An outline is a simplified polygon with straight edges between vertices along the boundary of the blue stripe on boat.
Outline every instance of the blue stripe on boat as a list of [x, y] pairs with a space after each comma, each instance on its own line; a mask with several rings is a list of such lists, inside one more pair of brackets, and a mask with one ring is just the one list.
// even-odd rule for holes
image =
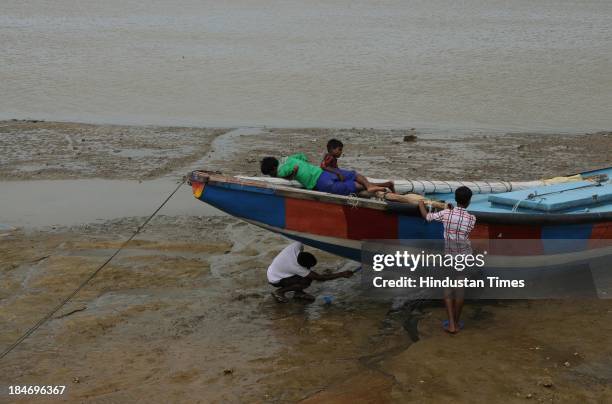
[[222, 188], [226, 188], [238, 191], [254, 192], [258, 193], [269, 194], [274, 194], [275, 192], [273, 188], [262, 187], [258, 187], [247, 185], [231, 183], [215, 183], [214, 187]]
[[243, 186], [229, 186], [221, 187], [209, 184], [205, 188], [203, 193], [199, 199], [233, 216], [260, 222], [276, 227], [285, 228], [285, 207], [284, 198], [274, 195], [273, 189], [266, 189], [266, 192], [259, 192], [263, 188], [258, 188]]
[[590, 222], [585, 224], [571, 224], [551, 226], [543, 226], [541, 236], [544, 239], [589, 239], [591, 235], [593, 226]]
[[443, 238], [443, 227], [441, 222], [429, 222], [429, 223], [420, 217], [413, 217], [400, 215], [398, 219], [399, 220], [398, 227], [398, 239], [439, 239]]
[[543, 226], [541, 235], [543, 247], [545, 253], [567, 253], [577, 251], [581, 251], [586, 249], [592, 232], [592, 224], [570, 224], [572, 225], [552, 226]]

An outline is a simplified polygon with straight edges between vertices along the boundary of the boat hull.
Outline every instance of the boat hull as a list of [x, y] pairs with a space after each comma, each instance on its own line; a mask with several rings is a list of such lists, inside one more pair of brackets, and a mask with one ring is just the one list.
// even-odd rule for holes
[[[316, 248], [353, 260], [360, 260], [362, 241], [377, 239], [442, 239], [442, 225], [436, 222], [428, 223], [422, 219], [414, 207], [396, 207], [386, 202], [365, 200], [361, 198], [343, 197], [316, 192], [275, 186], [202, 172], [193, 172], [190, 181], [196, 198], [229, 214], [253, 224]], [[576, 220], [577, 215], [564, 215], [562, 220], [550, 220], [551, 215], [539, 215], [529, 222], [524, 215], [489, 215], [475, 212], [478, 222], [471, 236], [476, 240], [524, 239], [541, 240], [542, 250], [546, 250], [547, 240], [572, 239], [586, 247], [595, 240], [612, 238], [612, 221], [600, 216], [582, 215], [582, 220]]]

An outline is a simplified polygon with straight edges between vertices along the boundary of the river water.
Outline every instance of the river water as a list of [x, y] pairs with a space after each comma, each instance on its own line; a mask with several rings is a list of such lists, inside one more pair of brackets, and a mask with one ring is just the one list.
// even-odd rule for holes
[[221, 126], [248, 125], [346, 127], [407, 127], [449, 129], [485, 129], [570, 132], [611, 128], [612, 124], [612, 2], [605, 0], [562, 1], [558, 0], [476, 0], [456, 1], [434, 0], [309, 0], [104, 0], [3, 0], [0, 15], [0, 117], [116, 123]]

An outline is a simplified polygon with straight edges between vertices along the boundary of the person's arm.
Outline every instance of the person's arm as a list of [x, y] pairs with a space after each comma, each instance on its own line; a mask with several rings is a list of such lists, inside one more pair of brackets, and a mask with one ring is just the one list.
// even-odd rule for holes
[[292, 178], [293, 178], [297, 175], [299, 168], [299, 166], [298, 165], [294, 165], [293, 168], [292, 172], [290, 176]]
[[423, 200], [419, 200], [418, 207], [419, 205], [419, 211], [421, 215], [425, 220], [429, 222], [433, 221], [437, 221], [441, 222], [444, 221], [445, 216], [448, 212], [448, 209], [443, 210], [433, 213], [428, 211]]
[[307, 277], [313, 280], [322, 282], [331, 280], [344, 277], [345, 278], [349, 278], [353, 276], [354, 272], [352, 271], [346, 271], [330, 274], [320, 274], [314, 271], [310, 271], [310, 272]]
[[297, 164], [292, 167], [291, 166], [290, 164], [285, 163], [278, 168], [277, 172], [277, 176], [281, 178], [290, 179], [294, 178], [297, 173], [299, 168]]
[[420, 213], [423, 218], [423, 219], [427, 219], [427, 215], [428, 213], [427, 209], [423, 200], [419, 200], [418, 204], [419, 210]]

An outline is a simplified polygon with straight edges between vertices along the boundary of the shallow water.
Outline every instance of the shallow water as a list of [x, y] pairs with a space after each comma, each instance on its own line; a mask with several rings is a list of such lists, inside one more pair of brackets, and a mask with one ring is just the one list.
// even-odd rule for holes
[[383, 3], [369, 0], [352, 1], [184, 0], [32, 1], [4, 0], [0, 17], [0, 51], [4, 57], [0, 69], [0, 118], [31, 118], [98, 122], [193, 125], [354, 126], [572, 131], [605, 129], [611, 126], [612, 72], [612, 2], [595, 0], [570, 1], [448, 1], [392, 0]]
[[[212, 142], [210, 151], [199, 160], [157, 179], [148, 181], [116, 180], [96, 178], [92, 179], [32, 180], [26, 182], [16, 181], [0, 181], [0, 232], [6, 226], [30, 227], [51, 226], [71, 226], [84, 223], [101, 222], [122, 217], [147, 216], [153, 212], [177, 186], [180, 177], [190, 171], [205, 168], [211, 161], [231, 159], [237, 148], [237, 144], [243, 136], [251, 136], [261, 134], [260, 128], [237, 128], [215, 138]], [[189, 186], [185, 183], [160, 211], [159, 215], [180, 216], [199, 216], [224, 215], [220, 211], [195, 199]], [[123, 151], [131, 152], [132, 148]]]
[[[1, 190], [0, 197], [0, 221], [7, 225], [21, 227], [60, 226], [71, 226], [84, 223], [101, 222], [117, 218], [135, 216], [144, 217], [152, 213], [174, 189], [179, 184], [169, 179], [161, 179], [143, 182], [122, 180], [87, 179], [89, 180], [38, 180], [23, 182], [9, 181], [0, 183]], [[221, 212], [195, 199], [188, 185], [184, 185], [158, 214], [175, 216], [184, 215], [200, 216], [207, 215], [221, 215]]]

